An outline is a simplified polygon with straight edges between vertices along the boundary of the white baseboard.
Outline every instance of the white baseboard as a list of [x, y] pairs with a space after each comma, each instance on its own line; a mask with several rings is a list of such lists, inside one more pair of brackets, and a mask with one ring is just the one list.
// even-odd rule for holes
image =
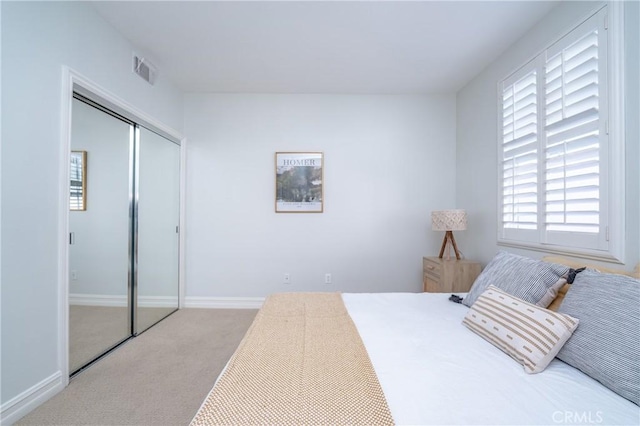
[[128, 297], [125, 295], [108, 295], [86, 294], [69, 294], [69, 305], [90, 306], [119, 307], [124, 307], [128, 306]]
[[28, 389], [5, 403], [0, 407], [0, 424], [8, 426], [14, 423], [63, 389], [64, 385], [61, 372], [57, 372]]
[[260, 309], [265, 299], [264, 297], [202, 297], [186, 296], [184, 308], [206, 308], [229, 309]]
[[138, 307], [146, 307], [169, 308], [178, 308], [178, 295], [174, 296], [138, 296]]
[[[128, 306], [128, 298], [124, 295], [107, 295], [85, 294], [69, 294], [69, 301], [70, 305], [83, 306], [123, 307]], [[178, 300], [177, 296], [140, 296], [138, 299], [138, 307], [156, 307], [169, 308], [178, 306]]]

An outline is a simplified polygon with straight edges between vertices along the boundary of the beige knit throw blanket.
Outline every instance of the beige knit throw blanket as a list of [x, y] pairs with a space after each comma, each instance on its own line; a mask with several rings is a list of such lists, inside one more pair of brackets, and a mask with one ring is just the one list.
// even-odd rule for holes
[[393, 420], [383, 393], [363, 343], [339, 293], [280, 293], [268, 297], [226, 369], [192, 421], [191, 425], [302, 425], [321, 424], [344, 425], [391, 425]]

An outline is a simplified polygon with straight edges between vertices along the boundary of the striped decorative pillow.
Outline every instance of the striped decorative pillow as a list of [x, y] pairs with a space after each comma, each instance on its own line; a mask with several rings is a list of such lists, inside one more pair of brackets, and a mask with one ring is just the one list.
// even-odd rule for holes
[[560, 313], [581, 317], [581, 326], [558, 354], [559, 359], [580, 370], [620, 395], [640, 406], [640, 280], [622, 275], [607, 274], [588, 269], [578, 274], [559, 309]]
[[537, 373], [543, 371], [553, 359], [571, 335], [578, 325], [579, 320], [567, 315], [557, 313], [519, 299], [491, 285], [476, 301], [469, 310], [463, 321], [468, 328], [506, 353], [522, 365], [527, 373]]
[[[550, 304], [558, 290], [566, 283], [566, 276], [570, 268], [566, 266], [537, 260], [503, 251], [499, 251], [478, 277], [467, 295], [463, 300], [463, 304], [470, 307], [481, 294], [491, 285], [495, 286], [520, 299], [546, 308]], [[548, 296], [549, 290], [553, 291], [553, 297]]]

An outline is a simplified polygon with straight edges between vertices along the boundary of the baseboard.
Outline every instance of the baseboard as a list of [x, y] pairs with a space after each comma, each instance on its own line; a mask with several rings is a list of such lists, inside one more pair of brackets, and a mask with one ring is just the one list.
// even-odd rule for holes
[[[83, 306], [122, 307], [128, 306], [128, 300], [127, 296], [121, 295], [106, 295], [84, 294], [69, 294], [69, 301], [70, 305]], [[178, 306], [178, 298], [170, 296], [140, 296], [138, 299], [138, 307], [147, 307], [174, 308]]]
[[59, 371], [45, 379], [3, 404], [0, 409], [0, 423], [4, 426], [8, 426], [14, 423], [34, 409], [62, 390], [64, 386], [61, 372]]
[[169, 308], [178, 308], [178, 295], [174, 296], [138, 296], [138, 307], [146, 307]]
[[73, 293], [69, 295], [69, 305], [90, 306], [117, 307], [124, 307], [128, 306], [128, 297], [125, 295], [108, 295], [86, 294], [75, 294]]
[[265, 299], [264, 297], [203, 297], [185, 296], [185, 308], [206, 308], [229, 309], [259, 309], [262, 305]]

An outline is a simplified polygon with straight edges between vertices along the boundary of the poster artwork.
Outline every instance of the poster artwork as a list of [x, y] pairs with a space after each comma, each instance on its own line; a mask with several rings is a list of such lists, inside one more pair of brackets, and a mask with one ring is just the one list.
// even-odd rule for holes
[[316, 152], [305, 153], [283, 152], [276, 152], [276, 212], [323, 212], [323, 154]]

